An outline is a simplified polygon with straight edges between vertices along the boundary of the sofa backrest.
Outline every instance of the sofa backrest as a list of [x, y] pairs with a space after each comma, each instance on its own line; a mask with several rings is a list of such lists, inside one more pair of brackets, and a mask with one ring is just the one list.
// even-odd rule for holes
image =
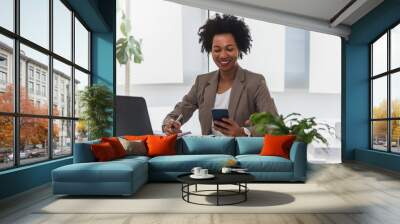
[[[203, 154], [223, 154], [235, 156], [235, 155], [252, 154], [259, 154], [263, 146], [264, 138], [262, 137], [237, 137], [235, 138], [231, 137], [209, 136], [186, 136], [178, 140], [176, 146], [177, 150], [177, 154], [186, 154], [190, 155]], [[100, 140], [94, 140], [75, 144], [74, 153], [73, 159], [75, 163], [91, 162], [95, 162], [96, 160], [91, 150], [90, 144], [96, 144], [100, 143]]]
[[177, 145], [177, 154], [187, 154], [191, 155], [200, 154], [218, 154], [235, 155], [235, 139], [232, 137], [208, 136], [186, 136], [181, 138], [179, 143]]
[[236, 155], [251, 154], [258, 154], [260, 153], [263, 146], [264, 140], [264, 138], [262, 137], [236, 137]]
[[75, 143], [74, 151], [73, 156], [73, 163], [80, 163], [91, 162], [95, 162], [96, 160], [91, 150], [91, 144], [96, 144], [100, 143], [100, 140], [92, 140], [94, 141], [90, 141], [79, 143]]

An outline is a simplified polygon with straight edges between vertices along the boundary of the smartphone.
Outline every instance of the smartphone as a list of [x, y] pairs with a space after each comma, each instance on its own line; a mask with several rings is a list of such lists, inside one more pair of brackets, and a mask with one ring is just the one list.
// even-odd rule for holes
[[223, 122], [222, 119], [223, 118], [229, 118], [229, 113], [227, 109], [212, 109], [212, 114], [213, 120], [215, 120]]

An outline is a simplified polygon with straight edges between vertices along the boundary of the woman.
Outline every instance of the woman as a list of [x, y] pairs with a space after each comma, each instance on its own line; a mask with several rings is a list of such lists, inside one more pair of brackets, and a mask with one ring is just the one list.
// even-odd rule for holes
[[[270, 112], [277, 115], [277, 110], [267, 88], [265, 80], [262, 75], [251, 72], [240, 67], [237, 61], [238, 58], [242, 58], [243, 54], [249, 53], [252, 41], [248, 26], [241, 20], [234, 16], [228, 15], [220, 16], [218, 13], [215, 18], [209, 20], [200, 28], [198, 33], [200, 37], [199, 41], [202, 46], [202, 52], [211, 53], [214, 62], [219, 70], [197, 76], [195, 83], [192, 88], [166, 117], [163, 122], [162, 131], [167, 134], [181, 133], [181, 125], [188, 121], [197, 108], [199, 111], [199, 119], [203, 135], [213, 134], [231, 136], [250, 136], [256, 134], [252, 128], [245, 127], [251, 114], [257, 112]], [[223, 121], [213, 121], [211, 112], [213, 108], [224, 109], [228, 109], [229, 113], [229, 119], [223, 119]], [[180, 115], [181, 119], [177, 120]]]

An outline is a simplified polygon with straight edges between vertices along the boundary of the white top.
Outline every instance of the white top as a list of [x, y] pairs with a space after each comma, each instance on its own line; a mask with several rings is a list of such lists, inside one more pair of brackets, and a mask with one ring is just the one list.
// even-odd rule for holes
[[[223, 93], [219, 94], [217, 92], [215, 100], [214, 109], [228, 109], [229, 105], [229, 101], [231, 92], [231, 88], [230, 88]], [[212, 129], [212, 134], [215, 135], [219, 136], [223, 136], [225, 135], [218, 131], [213, 128]]]

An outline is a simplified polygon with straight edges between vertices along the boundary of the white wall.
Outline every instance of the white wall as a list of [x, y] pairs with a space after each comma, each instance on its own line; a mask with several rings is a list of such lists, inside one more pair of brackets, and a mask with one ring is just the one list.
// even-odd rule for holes
[[310, 75], [309, 83], [309, 91], [316, 93], [335, 93], [339, 94], [341, 90], [341, 39], [338, 37], [322, 33], [310, 32], [310, 47], [309, 51], [310, 55], [309, 66], [309, 77]]
[[[144, 58], [143, 62], [139, 64], [131, 63], [131, 83], [136, 84], [178, 83], [183, 83], [183, 71], [182, 67], [183, 51], [182, 41], [183, 36], [182, 31], [182, 25], [183, 21], [182, 10], [183, 6], [173, 3], [161, 0], [148, 0], [144, 1], [138, 0], [130, 0], [130, 18], [132, 26], [132, 34], [138, 40], [143, 39], [142, 50]], [[120, 74], [119, 83], [123, 82], [124, 67], [117, 65], [118, 73]]]

